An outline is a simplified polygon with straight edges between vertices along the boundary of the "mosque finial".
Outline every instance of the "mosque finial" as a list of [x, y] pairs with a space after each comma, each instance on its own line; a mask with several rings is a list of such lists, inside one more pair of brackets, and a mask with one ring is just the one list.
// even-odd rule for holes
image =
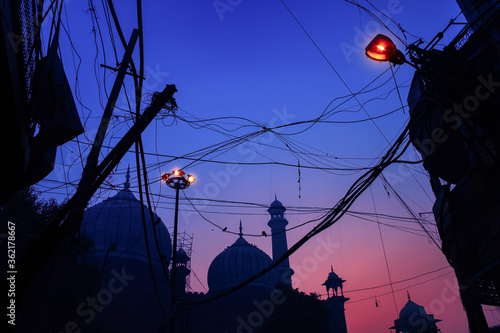
[[239, 228], [240, 232], [239, 233], [239, 237], [242, 238], [243, 237], [242, 226], [242, 222], [240, 218], [240, 224]]
[[331, 272], [333, 272], [333, 265], [331, 265]]
[[124, 187], [125, 189], [129, 189], [130, 187], [130, 164], [129, 164], [127, 169], [126, 178], [126, 182], [124, 183]]
[[407, 295], [409, 301], [410, 299], [410, 295], [408, 290], [407, 289]]
[[275, 200], [277, 200], [277, 195], [275, 191]]

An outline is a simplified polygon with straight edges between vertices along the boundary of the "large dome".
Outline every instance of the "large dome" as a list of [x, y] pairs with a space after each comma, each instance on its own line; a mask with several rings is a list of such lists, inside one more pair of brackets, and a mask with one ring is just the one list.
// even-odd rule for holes
[[[208, 271], [208, 283], [210, 292], [219, 291], [235, 286], [253, 276], [272, 264], [272, 259], [264, 252], [254, 245], [248, 243], [241, 235], [236, 242], [227, 248], [214, 259], [211, 264]], [[251, 283], [250, 286], [258, 286], [273, 289], [277, 280], [273, 270]]]
[[[94, 239], [94, 257], [103, 257], [108, 254], [113, 257], [130, 258], [148, 262], [146, 244], [144, 234], [142, 211], [144, 210], [146, 220], [148, 240], [152, 261], [156, 264], [160, 264], [160, 256], [156, 247], [155, 238], [153, 231], [153, 225], [148, 209], [138, 201], [134, 195], [130, 190], [128, 180], [124, 188], [115, 195], [89, 208], [85, 211], [82, 225], [82, 230]], [[155, 222], [156, 234], [161, 254], [164, 255], [163, 259], [169, 261], [172, 253], [172, 247], [169, 232], [158, 216], [153, 213], [153, 218]]]

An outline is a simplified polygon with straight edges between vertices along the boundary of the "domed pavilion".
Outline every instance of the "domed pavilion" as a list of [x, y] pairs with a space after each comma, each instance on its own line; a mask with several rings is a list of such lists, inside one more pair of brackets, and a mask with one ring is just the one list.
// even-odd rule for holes
[[408, 301], [405, 305], [401, 310], [399, 314], [399, 318], [394, 321], [394, 326], [389, 328], [394, 330], [398, 333], [435, 333], [440, 332], [436, 325], [437, 322], [442, 321], [438, 319], [435, 319], [433, 315], [426, 312], [423, 306], [417, 304], [410, 299], [410, 296], [408, 292]]

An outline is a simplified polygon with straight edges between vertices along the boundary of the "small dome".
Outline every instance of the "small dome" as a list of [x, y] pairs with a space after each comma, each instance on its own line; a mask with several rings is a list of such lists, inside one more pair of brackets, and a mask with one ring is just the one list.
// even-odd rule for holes
[[184, 249], [180, 248], [177, 252], [176, 255], [177, 263], [180, 264], [186, 264], [190, 259], [186, 252], [185, 253]]
[[276, 196], [275, 195], [275, 200], [272, 202], [270, 206], [267, 210], [273, 219], [276, 218], [280, 219], [284, 218], [284, 213], [286, 210], [286, 209], [280, 201], [278, 201]]
[[340, 279], [340, 277], [333, 271], [333, 267], [332, 269], [328, 276], [328, 280], [333, 280], [335, 281]]
[[413, 314], [420, 315], [425, 315], [427, 314], [423, 306], [421, 306], [408, 299], [408, 301], [405, 306], [401, 309], [399, 316], [400, 319], [409, 319], [411, 315], [416, 316]]
[[277, 199], [272, 202], [270, 207], [273, 208], [285, 208], [282, 203], [278, 200]]
[[327, 280], [321, 285], [325, 285], [327, 289], [327, 293], [328, 292], [330, 288], [334, 289], [335, 291], [340, 287], [342, 291], [342, 288], [343, 284], [346, 280], [341, 279], [333, 270], [333, 266], [331, 267], [331, 271], [328, 275], [328, 276]]
[[436, 323], [440, 322], [440, 319], [435, 319], [432, 314], [427, 314], [423, 306], [421, 306], [412, 301], [408, 292], [408, 301], [406, 304], [401, 310], [399, 314], [399, 318], [394, 321], [394, 326], [389, 329], [394, 329], [398, 332], [415, 332], [423, 327], [424, 324], [428, 329], [424, 332], [438, 332], [437, 328]]
[[[253, 276], [272, 264], [272, 259], [264, 252], [254, 245], [248, 243], [241, 235], [236, 242], [228, 247], [213, 260], [209, 268], [207, 278], [210, 291], [215, 292], [230, 288], [235, 286]], [[252, 286], [258, 286], [273, 289], [277, 280], [273, 270], [249, 284]]]
[[[108, 252], [110, 256], [119, 256], [123, 258], [131, 258], [147, 262], [148, 260], [143, 225], [142, 211], [144, 211], [146, 220], [148, 239], [152, 261], [160, 265], [160, 257], [157, 250], [153, 230], [153, 224], [148, 208], [141, 204], [130, 190], [127, 176], [127, 181], [124, 188], [115, 195], [87, 209], [84, 214], [82, 225], [82, 230], [86, 232], [94, 241], [94, 257], [104, 257]], [[153, 218], [155, 222], [156, 233], [161, 253], [169, 261], [172, 254], [172, 248], [170, 236], [166, 227], [158, 216], [153, 213]]]

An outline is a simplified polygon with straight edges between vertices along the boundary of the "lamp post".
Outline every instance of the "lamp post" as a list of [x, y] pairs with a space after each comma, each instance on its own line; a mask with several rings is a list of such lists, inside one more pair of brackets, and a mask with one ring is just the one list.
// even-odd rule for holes
[[176, 299], [176, 276], [177, 254], [177, 239], [178, 217], [179, 195], [180, 190], [183, 190], [187, 188], [195, 181], [195, 177], [188, 174], [186, 179], [184, 176], [184, 171], [176, 169], [171, 173], [166, 173], [161, 177], [164, 182], [171, 188], [175, 189], [176, 193], [175, 206], [174, 221], [173, 244], [172, 257], [171, 280], [171, 327], [171, 333], [175, 332], [175, 327], [174, 314]]

